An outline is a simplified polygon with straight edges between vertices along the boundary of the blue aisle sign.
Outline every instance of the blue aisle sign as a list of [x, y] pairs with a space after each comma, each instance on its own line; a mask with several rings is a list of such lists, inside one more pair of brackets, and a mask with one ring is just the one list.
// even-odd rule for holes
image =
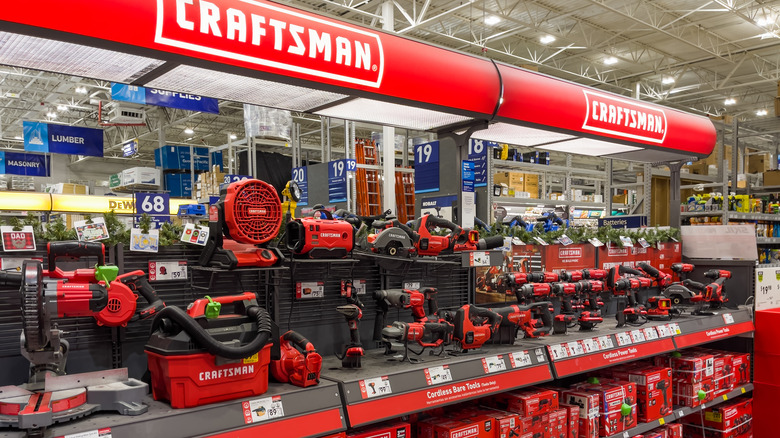
[[152, 217], [152, 221], [156, 228], [160, 227], [162, 222], [170, 222], [169, 198], [169, 194], [165, 193], [136, 193], [135, 197], [136, 201], [135, 212], [136, 210], [136, 218], [139, 219], [144, 213]]
[[627, 216], [617, 216], [606, 218], [598, 219], [598, 226], [601, 227], [608, 225], [614, 228], [639, 228], [647, 226], [647, 217], [639, 215], [631, 216], [625, 215]]
[[474, 192], [475, 182], [475, 163], [470, 160], [462, 160], [462, 192]]
[[25, 151], [103, 157], [103, 131], [99, 129], [33, 122], [24, 121], [23, 126]]
[[328, 165], [328, 194], [330, 203], [342, 202], [346, 202], [347, 198], [347, 172], [349, 172], [350, 165], [353, 166], [351, 171], [355, 171], [355, 160], [342, 159], [329, 162]]
[[468, 159], [475, 163], [475, 175], [474, 186], [478, 187], [487, 186], [487, 153], [488, 149], [498, 147], [498, 143], [490, 141], [474, 139], [470, 139], [469, 144]]
[[224, 176], [223, 184], [228, 184], [253, 178], [252, 176], [246, 175], [228, 174]]
[[432, 142], [415, 145], [414, 150], [415, 191], [415, 193], [423, 193], [439, 191], [439, 140]]
[[0, 174], [5, 174], [46, 177], [50, 176], [49, 156], [45, 155], [9, 152], [0, 151]]
[[219, 101], [215, 99], [191, 94], [167, 91], [151, 88], [114, 83], [111, 83], [111, 96], [112, 100], [129, 102], [144, 105], [153, 105], [186, 110], [203, 112], [215, 114], [219, 114]]
[[300, 206], [308, 206], [308, 176], [307, 167], [297, 167], [292, 169], [292, 179], [298, 186], [300, 190], [301, 194], [300, 199], [297, 204]]
[[123, 157], [130, 157], [135, 155], [138, 151], [138, 139], [132, 139], [122, 143]]

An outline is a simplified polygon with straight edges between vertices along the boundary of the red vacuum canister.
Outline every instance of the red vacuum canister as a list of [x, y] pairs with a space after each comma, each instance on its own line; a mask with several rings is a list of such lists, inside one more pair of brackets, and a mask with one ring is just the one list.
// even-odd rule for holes
[[155, 318], [152, 328], [152, 334], [145, 348], [147, 354], [154, 400], [168, 400], [173, 408], [187, 408], [227, 400], [260, 395], [267, 391], [269, 366], [273, 340], [278, 340], [278, 330], [265, 309], [259, 306], [253, 293], [246, 292], [239, 295], [197, 300], [189, 306], [187, 312], [177, 307], [169, 306], [161, 310]]

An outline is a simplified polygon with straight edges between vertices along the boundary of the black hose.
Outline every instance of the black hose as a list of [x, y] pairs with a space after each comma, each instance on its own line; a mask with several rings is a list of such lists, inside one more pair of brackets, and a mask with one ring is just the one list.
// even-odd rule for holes
[[501, 235], [496, 235], [480, 239], [476, 247], [480, 250], [484, 250], [491, 249], [503, 246], [504, 242], [504, 237]]
[[213, 355], [229, 359], [243, 359], [259, 352], [270, 340], [272, 329], [272, 321], [270, 316], [264, 308], [257, 306], [248, 307], [246, 311], [247, 316], [256, 320], [257, 326], [257, 336], [248, 344], [236, 347], [226, 345], [214, 338], [180, 307], [170, 306], [161, 310], [154, 319], [151, 331], [153, 332], [165, 326], [164, 320], [167, 319], [177, 324], [193, 339], [194, 343]]

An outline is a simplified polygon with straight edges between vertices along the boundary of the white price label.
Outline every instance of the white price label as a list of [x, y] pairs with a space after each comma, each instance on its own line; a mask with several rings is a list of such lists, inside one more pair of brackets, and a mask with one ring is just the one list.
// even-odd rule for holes
[[259, 399], [246, 401], [242, 403], [245, 424], [260, 422], [283, 417], [284, 413], [281, 396], [275, 396]]
[[582, 342], [585, 353], [590, 353], [595, 352], [599, 350], [599, 343], [597, 338], [590, 338], [582, 340]]
[[634, 343], [642, 342], [646, 341], [646, 339], [642, 330], [636, 329], [637, 330], [632, 330], [630, 333], [631, 338]]
[[72, 434], [61, 436], [55, 438], [112, 438], [111, 429], [109, 428], [104, 428], [102, 429], [89, 431]]
[[482, 359], [483, 367], [485, 373], [490, 373], [495, 372], [502, 371], [506, 370], [506, 365], [502, 355], [496, 356], [490, 356]]
[[452, 377], [450, 369], [446, 366], [438, 366], [426, 368], [424, 371], [426, 379], [428, 385], [435, 385], [447, 382], [452, 381]]
[[486, 251], [474, 251], [469, 254], [469, 265], [472, 267], [486, 266], [490, 266], [490, 253]]
[[614, 348], [614, 345], [610, 336], [602, 336], [597, 338], [601, 349], [610, 349]]
[[658, 333], [655, 327], [646, 327], [648, 328], [644, 328], [644, 334], [646, 339], [649, 340], [655, 340], [659, 338]]
[[148, 265], [149, 279], [151, 281], [185, 280], [188, 278], [187, 273], [187, 261], [149, 261]]
[[629, 332], [621, 332], [616, 334], [617, 342], [619, 347], [620, 346], [631, 345], [632, 341], [631, 336]]
[[359, 381], [359, 383], [361, 394], [364, 399], [392, 394], [389, 378], [386, 375], [381, 377], [372, 378]]
[[566, 358], [568, 357], [568, 353], [566, 347], [562, 344], [556, 344], [548, 346], [553, 361]]
[[663, 324], [665, 325], [660, 325], [656, 327], [659, 337], [663, 338], [666, 337], [672, 336], [672, 335], [667, 325]]
[[522, 351], [518, 352], [514, 352], [509, 354], [510, 362], [512, 368], [518, 368], [532, 365], [532, 362], [530, 356], [527, 351]]
[[676, 323], [669, 323], [667, 325], [672, 335], [678, 335], [682, 334], [682, 333], [678, 324]]
[[403, 289], [414, 290], [419, 290], [421, 286], [421, 282], [417, 281], [418, 282], [404, 282], [403, 285]]
[[324, 298], [324, 282], [296, 282], [296, 299], [305, 299]]
[[726, 313], [722, 315], [724, 316], [723, 317], [725, 324], [732, 324], [734, 323], [734, 319], [732, 314], [730, 313]]
[[346, 296], [347, 291], [345, 286], [350, 283], [352, 284], [352, 290], [351, 292], [355, 295], [366, 295], [366, 280], [362, 279], [355, 280], [341, 280], [341, 295]]
[[574, 342], [568, 342], [566, 345], [568, 349], [569, 355], [570, 356], [574, 356], [581, 355], [585, 353], [584, 349], [581, 343], [576, 341]]

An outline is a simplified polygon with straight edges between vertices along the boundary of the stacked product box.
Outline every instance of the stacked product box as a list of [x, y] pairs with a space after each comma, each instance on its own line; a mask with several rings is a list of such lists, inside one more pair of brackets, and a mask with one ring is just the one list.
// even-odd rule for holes
[[668, 367], [656, 366], [649, 363], [640, 362], [616, 366], [600, 371], [599, 375], [613, 378], [618, 380], [634, 382], [637, 386], [637, 416], [639, 422], [648, 422], [660, 419], [672, 413], [673, 407], [672, 384], [672, 369]]
[[578, 420], [577, 435], [580, 438], [598, 438], [600, 397], [598, 393], [578, 390], [564, 390], [561, 395], [561, 402], [570, 406], [577, 406], [578, 410], [577, 416]]
[[597, 394], [599, 398], [599, 427], [598, 432], [600, 436], [608, 436], [622, 432], [637, 425], [637, 388], [635, 383], [626, 381], [604, 379], [606, 380], [596, 383], [586, 383], [574, 386], [583, 391]]
[[695, 413], [683, 418], [684, 426], [684, 436], [694, 438], [743, 438], [752, 437], [752, 398], [740, 398], [731, 402], [706, 409], [703, 414]]
[[715, 383], [713, 379], [715, 372], [715, 357], [710, 353], [701, 351], [689, 350], [671, 357], [655, 357], [655, 364], [664, 366], [668, 363], [673, 371], [673, 383], [672, 387], [674, 405], [695, 407], [714, 399], [715, 393]]
[[669, 424], [658, 428], [656, 428], [646, 433], [632, 436], [632, 438], [683, 438], [683, 424]]
[[376, 426], [371, 426], [363, 428], [350, 432], [345, 435], [345, 438], [411, 438], [411, 425], [406, 422], [394, 422]]
[[542, 388], [527, 388], [527, 389], [498, 394], [489, 398], [485, 402], [488, 406], [501, 410], [516, 413], [518, 417], [518, 423], [513, 432], [522, 436], [526, 434], [550, 437], [554, 427], [558, 434], [562, 432], [565, 437], [568, 432], [568, 409], [559, 409], [559, 396], [556, 391]]

